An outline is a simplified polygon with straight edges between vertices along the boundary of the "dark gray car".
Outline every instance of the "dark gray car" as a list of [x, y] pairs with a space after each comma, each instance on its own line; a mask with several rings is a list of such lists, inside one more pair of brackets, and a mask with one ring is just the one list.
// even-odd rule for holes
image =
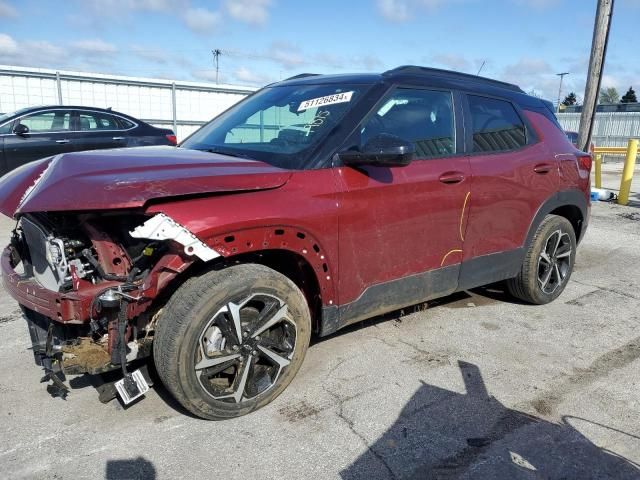
[[176, 145], [176, 136], [172, 130], [154, 127], [130, 116], [110, 110], [77, 106], [44, 106], [28, 108], [0, 116], [0, 176], [28, 162], [56, 154], [78, 151], [151, 145]]

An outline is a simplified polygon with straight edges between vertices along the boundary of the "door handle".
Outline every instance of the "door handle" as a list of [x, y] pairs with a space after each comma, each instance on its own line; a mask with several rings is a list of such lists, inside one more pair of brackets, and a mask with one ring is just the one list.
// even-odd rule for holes
[[116, 137], [112, 137], [112, 140], [116, 140], [117, 141], [126, 139], [124, 138], [126, 137], [117, 136]]
[[455, 171], [453, 172], [448, 172], [444, 173], [439, 177], [439, 181], [446, 184], [454, 184], [462, 182], [465, 178], [464, 174], [460, 172]]
[[546, 163], [540, 163], [542, 164], [537, 164], [534, 168], [534, 172], [540, 174], [545, 174], [549, 173], [552, 169], [554, 167], [550, 164]]
[[59, 140], [54, 141], [59, 144], [66, 144], [70, 142], [70, 140], [66, 139], [63, 139]]

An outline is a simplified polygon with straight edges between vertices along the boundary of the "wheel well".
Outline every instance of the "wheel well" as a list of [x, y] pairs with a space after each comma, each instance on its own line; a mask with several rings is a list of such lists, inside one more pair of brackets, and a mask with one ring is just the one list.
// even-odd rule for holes
[[572, 224], [576, 238], [576, 242], [580, 240], [580, 235], [582, 231], [582, 224], [584, 220], [583, 216], [580, 210], [577, 206], [573, 205], [564, 205], [550, 212], [550, 214], [561, 216], [565, 218]]
[[245, 263], [257, 263], [273, 269], [290, 279], [303, 293], [308, 303], [312, 321], [312, 327], [314, 332], [318, 332], [322, 313], [322, 298], [320, 286], [318, 280], [310, 263], [302, 256], [287, 250], [264, 250], [224, 258], [224, 266], [228, 266]]

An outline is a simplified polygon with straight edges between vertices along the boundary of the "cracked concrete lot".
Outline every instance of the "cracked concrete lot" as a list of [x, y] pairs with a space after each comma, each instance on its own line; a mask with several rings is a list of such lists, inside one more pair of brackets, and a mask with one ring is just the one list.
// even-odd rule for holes
[[[33, 364], [26, 325], [13, 301], [0, 292], [0, 462], [3, 478], [63, 479], [177, 478], [272, 479], [330, 478], [361, 479], [437, 478], [524, 479], [640, 478], [640, 209], [599, 203], [593, 206], [590, 229], [578, 252], [575, 274], [561, 298], [547, 306], [527, 306], [508, 299], [498, 287], [476, 289], [357, 325], [312, 345], [300, 373], [286, 391], [272, 404], [249, 416], [225, 422], [209, 422], [190, 417], [174, 403], [162, 387], [153, 388], [142, 401], [124, 410], [117, 401], [102, 405], [97, 394], [81, 376], [73, 381], [74, 388], [66, 401], [50, 398], [40, 380], [40, 369]], [[12, 223], [3, 219], [0, 227], [5, 241]]]

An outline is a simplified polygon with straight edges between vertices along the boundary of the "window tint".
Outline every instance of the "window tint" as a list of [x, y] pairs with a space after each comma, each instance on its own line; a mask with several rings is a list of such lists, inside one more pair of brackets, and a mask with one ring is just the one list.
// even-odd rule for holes
[[12, 127], [13, 122], [9, 121], [7, 124], [0, 126], [0, 134], [6, 134], [10, 133], [11, 125]]
[[97, 112], [79, 112], [79, 130], [83, 131], [100, 130], [115, 130], [119, 128], [117, 123], [114, 117], [110, 115]]
[[526, 145], [526, 136], [524, 124], [512, 104], [506, 101], [470, 95], [468, 97], [471, 114], [473, 133], [473, 152], [492, 152], [513, 150]]
[[56, 110], [56, 111], [41, 112], [18, 119], [20, 123], [28, 127], [30, 132], [52, 132], [69, 130], [70, 124], [71, 112], [69, 111]]
[[118, 117], [117, 120], [120, 125], [120, 128], [125, 129], [130, 129], [134, 127], [135, 125], [131, 122], [121, 117]]
[[455, 153], [455, 133], [452, 97], [450, 92], [400, 88], [394, 91], [378, 111], [372, 114], [365, 122], [361, 130], [361, 148], [372, 138], [382, 133], [394, 135], [414, 143], [417, 158], [431, 158], [449, 155]]

